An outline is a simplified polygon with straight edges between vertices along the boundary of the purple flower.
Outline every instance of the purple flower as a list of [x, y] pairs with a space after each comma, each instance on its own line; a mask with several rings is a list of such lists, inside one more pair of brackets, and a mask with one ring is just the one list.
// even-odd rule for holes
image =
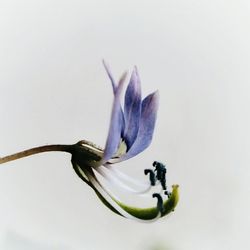
[[155, 126], [159, 100], [159, 95], [157, 91], [149, 95], [142, 100], [141, 97], [141, 86], [139, 75], [136, 67], [134, 68], [125, 94], [124, 109], [121, 109], [120, 98], [125, 78], [124, 74], [117, 85], [106, 63], [103, 63], [108, 74], [112, 84], [114, 95], [110, 126], [103, 157], [103, 163], [111, 163], [123, 161], [135, 156], [147, 148], [151, 143]]
[[[121, 105], [121, 96], [127, 74], [123, 74], [117, 84], [114, 79], [109, 68], [105, 62], [103, 63], [112, 85], [114, 97], [112, 108], [111, 119], [107, 138], [105, 148], [103, 149], [88, 141], [82, 140], [73, 145], [55, 144], [36, 147], [3, 157], [0, 157], [0, 164], [43, 152], [57, 151], [70, 153], [72, 156], [71, 161], [76, 174], [88, 185], [94, 190], [100, 200], [112, 211], [124, 217], [142, 221], [151, 221], [164, 216], [173, 211], [179, 200], [178, 185], [172, 185], [172, 192], [169, 192], [166, 181], [166, 176], [167, 170], [165, 165], [159, 161], [154, 161], [151, 168], [144, 169], [144, 174], [146, 178], [146, 182], [139, 181], [119, 171], [114, 165], [119, 162], [127, 160], [135, 156], [145, 150], [151, 143], [155, 126], [158, 107], [159, 96], [158, 91], [151, 93], [143, 99], [141, 97], [141, 84], [136, 66], [134, 69], [125, 92], [124, 105]], [[141, 208], [130, 206], [125, 204], [115, 197], [115, 192], [118, 189], [137, 195], [148, 193], [152, 187], [159, 185], [161, 190], [152, 194], [152, 198], [157, 198], [157, 203], [155, 207]], [[111, 191], [111, 186], [116, 187]]]
[[[80, 141], [77, 145], [75, 152], [72, 155], [72, 162], [74, 169], [80, 178], [88, 184], [97, 194], [104, 204], [116, 213], [129, 218], [144, 220], [152, 220], [165, 215], [172, 211], [176, 205], [178, 200], [178, 186], [174, 184], [172, 193], [164, 203], [160, 194], [152, 196], [158, 199], [157, 206], [152, 208], [135, 208], [124, 204], [111, 193], [100, 180], [97, 175], [104, 177], [110, 183], [121, 189], [137, 194], [141, 194], [147, 192], [156, 183], [149, 180], [145, 183], [139, 182], [119, 171], [113, 165], [113, 164], [130, 159], [145, 150], [151, 143], [155, 126], [159, 100], [158, 90], [141, 99], [141, 84], [136, 66], [134, 69], [125, 92], [124, 106], [122, 109], [121, 100], [121, 96], [127, 74], [124, 74], [117, 84], [114, 79], [109, 68], [105, 62], [103, 62], [112, 85], [114, 97], [112, 108], [111, 118], [107, 140], [104, 150], [87, 141]], [[145, 173], [151, 172], [150, 179], [155, 178], [154, 170], [147, 170]], [[156, 181], [160, 183], [165, 181], [166, 169], [162, 178]], [[161, 184], [164, 188], [166, 185]]]

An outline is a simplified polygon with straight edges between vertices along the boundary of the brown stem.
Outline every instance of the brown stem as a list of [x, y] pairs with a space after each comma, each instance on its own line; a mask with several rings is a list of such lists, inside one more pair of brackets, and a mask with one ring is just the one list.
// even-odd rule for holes
[[0, 164], [15, 160], [32, 155], [44, 152], [57, 151], [72, 153], [73, 145], [60, 145], [54, 144], [56, 145], [48, 145], [36, 147], [20, 152], [7, 156], [0, 158]]

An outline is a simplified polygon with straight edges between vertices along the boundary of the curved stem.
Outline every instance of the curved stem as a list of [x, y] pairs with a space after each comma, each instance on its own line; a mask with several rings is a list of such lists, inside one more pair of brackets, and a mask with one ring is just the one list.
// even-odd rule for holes
[[0, 164], [19, 159], [25, 157], [40, 153], [54, 151], [59, 151], [63, 152], [72, 153], [74, 145], [64, 145], [56, 144], [54, 145], [48, 145], [36, 147], [26, 150], [20, 152], [7, 156], [0, 158]]

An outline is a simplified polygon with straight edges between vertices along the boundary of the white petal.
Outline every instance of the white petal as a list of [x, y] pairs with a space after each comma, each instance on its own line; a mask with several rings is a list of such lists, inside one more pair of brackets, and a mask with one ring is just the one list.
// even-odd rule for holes
[[136, 189], [131, 187], [122, 181], [118, 178], [115, 172], [113, 172], [107, 168], [101, 166], [97, 168], [96, 167], [96, 171], [111, 183], [118, 187], [123, 191], [126, 191], [135, 194], [144, 194], [150, 190], [152, 186], [151, 185], [149, 182], [145, 185], [139, 189]]
[[115, 167], [114, 167], [111, 165], [103, 165], [112, 172], [119, 178], [121, 179], [119, 180], [123, 180], [128, 182], [136, 186], [145, 187], [147, 187], [150, 182], [148, 181], [143, 181], [145, 182], [139, 181], [138, 180], [138, 179], [133, 178], [130, 176], [120, 171]]

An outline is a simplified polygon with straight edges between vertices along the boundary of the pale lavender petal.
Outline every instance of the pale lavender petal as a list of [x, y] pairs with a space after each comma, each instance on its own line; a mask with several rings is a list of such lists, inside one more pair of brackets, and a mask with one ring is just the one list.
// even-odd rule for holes
[[122, 89], [124, 84], [124, 80], [120, 80], [118, 87], [116, 88], [112, 109], [111, 118], [109, 130], [105, 148], [104, 150], [103, 163], [104, 163], [112, 157], [116, 152], [118, 148], [121, 138], [121, 136], [123, 124], [121, 117], [122, 113], [121, 112], [120, 101], [120, 97]]
[[158, 107], [159, 96], [158, 91], [156, 91], [145, 98], [142, 103], [142, 107], [140, 121], [139, 129], [138, 134], [136, 140], [128, 152], [120, 158], [120, 161], [123, 161], [135, 156], [147, 148], [150, 144], [152, 140], [155, 125]]
[[137, 69], [135, 68], [132, 73], [130, 81], [126, 91], [125, 98], [124, 110], [125, 124], [124, 138], [128, 149], [131, 147], [135, 140], [136, 139], [139, 127], [140, 116], [141, 110], [141, 89], [139, 76], [137, 72]]
[[[119, 109], [120, 114], [120, 118], [119, 118], [120, 120], [121, 125], [122, 123], [121, 132], [121, 137], [123, 137], [125, 128], [125, 120], [124, 115], [120, 102], [119, 103], [119, 107], [120, 111]], [[124, 72], [119, 81], [118, 86], [121, 82], [125, 82], [127, 74], [127, 72]]]
[[117, 87], [117, 85], [114, 79], [109, 66], [104, 60], [102, 61], [105, 69], [112, 84], [114, 95]]
[[[115, 81], [111, 72], [109, 65], [103, 60], [103, 64], [106, 71], [108, 75], [112, 85], [114, 96], [116, 91], [116, 90], [120, 82], [124, 82], [126, 80], [127, 72], [123, 73], [123, 74], [120, 79], [118, 85]], [[121, 133], [123, 138], [125, 126], [125, 120], [122, 108], [121, 109], [121, 105], [119, 102], [120, 116], [119, 114], [120, 118], [119, 117], [121, 124], [122, 122], [122, 128]]]

